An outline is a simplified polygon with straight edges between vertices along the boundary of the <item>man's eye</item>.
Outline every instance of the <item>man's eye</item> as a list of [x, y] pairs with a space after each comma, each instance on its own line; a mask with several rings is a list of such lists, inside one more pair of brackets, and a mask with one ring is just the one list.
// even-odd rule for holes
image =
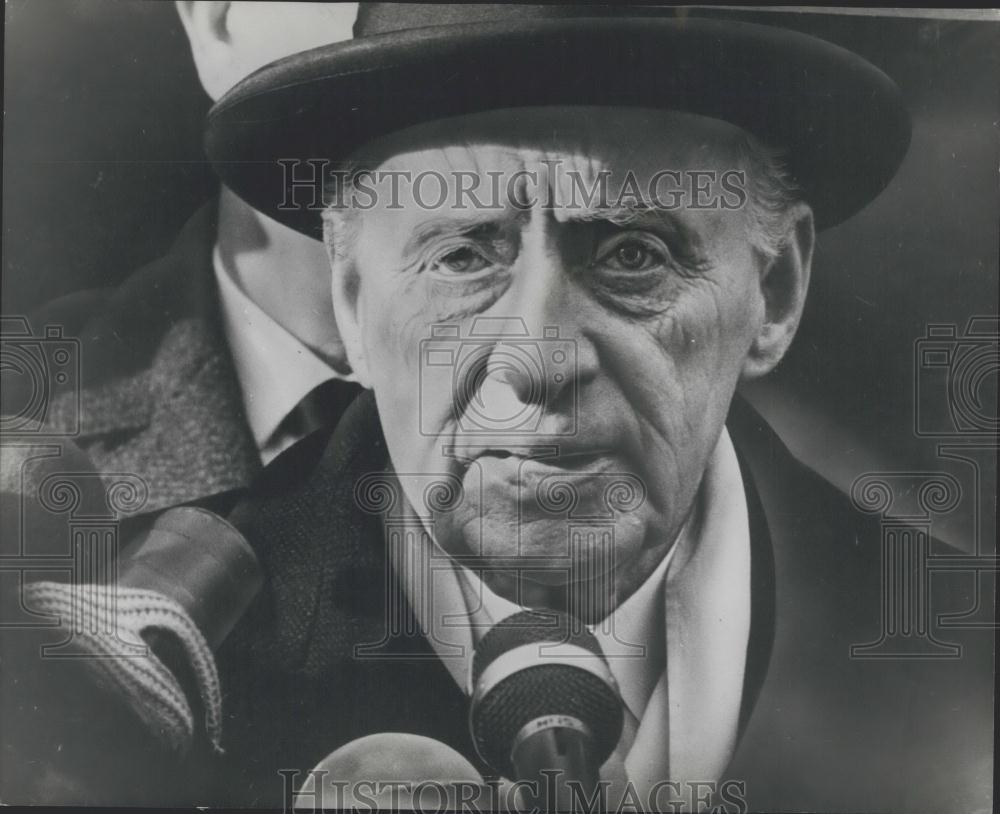
[[661, 241], [651, 236], [623, 236], [600, 247], [597, 257], [597, 263], [617, 271], [634, 272], [645, 271], [665, 265], [668, 261], [669, 252]]
[[477, 272], [489, 267], [493, 263], [481, 253], [471, 246], [464, 246], [452, 250], [439, 257], [432, 265], [452, 274], [469, 274]]

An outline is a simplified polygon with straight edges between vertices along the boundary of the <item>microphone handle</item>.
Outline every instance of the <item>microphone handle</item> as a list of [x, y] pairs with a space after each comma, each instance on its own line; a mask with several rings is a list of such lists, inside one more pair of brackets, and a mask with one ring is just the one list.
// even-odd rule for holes
[[569, 812], [582, 806], [584, 800], [592, 798], [599, 780], [599, 767], [593, 757], [591, 735], [577, 726], [545, 726], [518, 737], [512, 753], [512, 762], [516, 780], [532, 782], [538, 794], [532, 795], [525, 789], [526, 803], [531, 810]]
[[[181, 640], [171, 631], [149, 626], [141, 633], [146, 644], [177, 680], [190, 705], [196, 727], [191, 752], [182, 757], [165, 747], [99, 670], [94, 659], [39, 659], [41, 640], [26, 636], [15, 654], [6, 652], [6, 670], [20, 674], [25, 691], [34, 694], [18, 705], [15, 730], [25, 756], [24, 771], [34, 775], [16, 786], [26, 799], [45, 804], [71, 803], [147, 805], [167, 799], [188, 801], [178, 783], [204, 786], [211, 764], [205, 726], [205, 708], [194, 666]], [[213, 652], [239, 620], [261, 587], [262, 575], [252, 548], [233, 525], [208, 510], [186, 506], [169, 509], [157, 516], [149, 528], [128, 542], [116, 561], [116, 586], [160, 593], [180, 604]], [[114, 669], [114, 660], [102, 662]]]

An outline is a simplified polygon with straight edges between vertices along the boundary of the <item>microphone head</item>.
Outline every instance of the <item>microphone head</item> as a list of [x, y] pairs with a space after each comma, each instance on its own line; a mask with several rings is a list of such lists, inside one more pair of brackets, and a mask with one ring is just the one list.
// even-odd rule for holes
[[617, 745], [623, 727], [623, 708], [613, 676], [593, 634], [571, 615], [554, 612], [529, 610], [512, 615], [492, 628], [476, 647], [473, 663], [473, 693], [470, 717], [473, 739], [480, 756], [499, 774], [513, 778], [512, 752], [534, 725], [556, 717], [590, 735], [593, 756], [598, 766], [604, 763]]
[[457, 810], [459, 800], [455, 797], [459, 785], [483, 787], [483, 778], [461, 754], [437, 740], [409, 733], [390, 732], [368, 735], [345, 744], [326, 757], [310, 772], [295, 798], [293, 809], [298, 810], [372, 808], [372, 802], [380, 811], [398, 808], [416, 810]]

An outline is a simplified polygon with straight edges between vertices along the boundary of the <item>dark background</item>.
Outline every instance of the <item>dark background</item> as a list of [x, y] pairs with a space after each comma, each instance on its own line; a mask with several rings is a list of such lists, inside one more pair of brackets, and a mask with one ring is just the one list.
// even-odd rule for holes
[[[938, 459], [935, 439], [915, 437], [913, 416], [917, 400], [933, 425], [949, 425], [946, 392], [940, 382], [928, 393], [914, 367], [914, 344], [932, 323], [955, 323], [960, 336], [970, 315], [997, 315], [1000, 123], [1000, 23], [983, 21], [826, 14], [740, 12], [742, 17], [804, 30], [853, 49], [881, 67], [900, 84], [914, 117], [914, 143], [899, 175], [884, 195], [855, 218], [820, 235], [809, 302], [796, 345], [771, 381], [747, 392], [802, 457], [845, 489], [865, 470], [950, 469]], [[163, 253], [184, 221], [217, 187], [200, 149], [201, 123], [207, 107], [172, 3], [147, 0], [8, 1], [6, 5], [3, 221], [3, 313], [24, 314], [51, 297], [86, 288], [116, 284], [139, 265]], [[973, 505], [965, 504], [936, 529], [962, 548], [972, 549]], [[980, 391], [986, 413], [996, 414], [996, 365]], [[995, 453], [983, 470], [982, 498], [996, 495]]]

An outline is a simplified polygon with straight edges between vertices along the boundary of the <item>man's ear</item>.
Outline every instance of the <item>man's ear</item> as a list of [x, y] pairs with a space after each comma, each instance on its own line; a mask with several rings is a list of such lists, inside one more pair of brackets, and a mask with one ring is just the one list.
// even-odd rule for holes
[[359, 216], [327, 209], [323, 215], [323, 229], [324, 241], [331, 268], [331, 295], [336, 322], [350, 366], [362, 387], [371, 388], [371, 379], [362, 338], [363, 334], [360, 316], [360, 281], [356, 264], [352, 258], [355, 232], [361, 226], [355, 221]]
[[761, 272], [759, 282], [764, 305], [763, 321], [744, 362], [742, 377], [746, 380], [758, 378], [770, 372], [784, 356], [796, 333], [802, 314], [810, 279], [815, 233], [812, 209], [807, 204], [801, 203], [795, 205], [790, 213], [788, 230], [782, 249], [778, 255], [766, 263]]
[[232, 59], [227, 21], [231, 3], [212, 0], [177, 0], [175, 4], [190, 43], [193, 57], [202, 85], [213, 101], [221, 97], [232, 84], [230, 63]]

